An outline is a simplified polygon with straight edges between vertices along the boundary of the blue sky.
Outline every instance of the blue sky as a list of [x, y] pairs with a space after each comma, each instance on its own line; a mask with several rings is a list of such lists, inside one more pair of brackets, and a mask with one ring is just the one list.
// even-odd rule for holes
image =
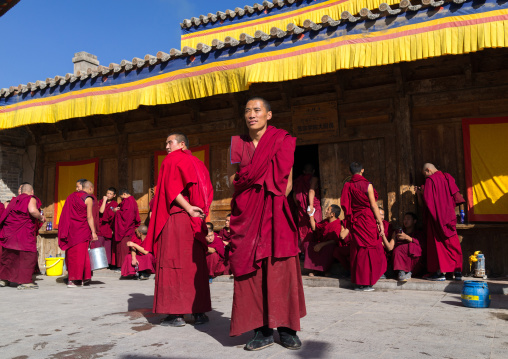
[[258, 0], [22, 0], [0, 19], [0, 88], [19, 85], [73, 72], [72, 56], [75, 52], [86, 51], [97, 56], [100, 64], [119, 63], [123, 59], [131, 60], [135, 57], [143, 57], [147, 54], [155, 55], [159, 51], [169, 52], [171, 48], [180, 48], [180, 22], [186, 18], [254, 4]]

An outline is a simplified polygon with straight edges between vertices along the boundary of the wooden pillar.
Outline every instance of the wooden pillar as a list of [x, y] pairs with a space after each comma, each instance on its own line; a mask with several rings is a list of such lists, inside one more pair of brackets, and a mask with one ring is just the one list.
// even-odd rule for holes
[[129, 152], [128, 143], [128, 134], [124, 132], [124, 123], [121, 121], [116, 121], [115, 124], [115, 129], [117, 133], [118, 137], [118, 185], [120, 189], [125, 188], [132, 190], [129, 186], [128, 165], [128, 150]]
[[388, 160], [396, 161], [398, 173], [397, 177], [399, 192], [397, 196], [399, 205], [398, 208], [398, 218], [400, 222], [405, 212], [416, 210], [416, 202], [414, 189], [413, 185], [415, 176], [414, 159], [414, 152], [412, 139], [411, 122], [411, 97], [407, 93], [404, 86], [405, 81], [404, 68], [400, 65], [394, 66], [394, 73], [397, 84], [397, 94], [394, 100], [394, 123], [396, 135], [396, 145], [395, 158], [388, 158]]

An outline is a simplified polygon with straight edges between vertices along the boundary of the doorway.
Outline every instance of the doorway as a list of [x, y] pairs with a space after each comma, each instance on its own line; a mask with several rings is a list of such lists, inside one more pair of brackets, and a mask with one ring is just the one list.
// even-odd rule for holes
[[293, 179], [295, 179], [302, 174], [303, 169], [306, 164], [310, 163], [314, 166], [315, 172], [315, 176], [319, 177], [319, 159], [318, 144], [314, 145], [307, 145], [297, 146], [295, 151], [293, 171]]

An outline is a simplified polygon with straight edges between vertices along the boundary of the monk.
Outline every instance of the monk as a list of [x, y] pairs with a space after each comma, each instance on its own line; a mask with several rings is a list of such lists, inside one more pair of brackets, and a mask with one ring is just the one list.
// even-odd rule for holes
[[[314, 233], [314, 239], [310, 242], [304, 243], [305, 253], [304, 268], [312, 270], [309, 276], [314, 276], [316, 272], [327, 273], [332, 264], [334, 257], [334, 253], [337, 246], [346, 248], [349, 253], [349, 245], [344, 240], [349, 232], [341, 225], [341, 221], [339, 218], [341, 211], [340, 207], [336, 205], [330, 205], [325, 212], [325, 219], [317, 224], [313, 216], [309, 214], [311, 228]], [[349, 269], [349, 263], [341, 263], [347, 271]]]
[[225, 220], [225, 224], [224, 227], [220, 230], [218, 235], [221, 239], [223, 242], [225, 247], [224, 262], [224, 273], [222, 274], [231, 274], [230, 266], [229, 261], [231, 236], [230, 225], [230, 221], [231, 213], [227, 213]]
[[114, 261], [117, 267], [121, 266], [124, 262], [125, 258], [130, 252], [130, 250], [127, 243], [135, 233], [135, 229], [141, 224], [137, 202], [134, 197], [130, 194], [128, 190], [124, 188], [119, 191], [119, 194], [122, 199], [121, 203], [117, 207], [113, 209], [115, 213], [114, 223], [115, 255]]
[[412, 276], [414, 274], [418, 275], [424, 273], [424, 264], [422, 261], [422, 244], [425, 243], [423, 235], [420, 231], [416, 230], [417, 216], [415, 213], [407, 212], [404, 217], [403, 222], [403, 227], [393, 232], [390, 243], [390, 250], [393, 248], [392, 256], [393, 260], [393, 267], [395, 271], [398, 271], [398, 281], [408, 281]]
[[[387, 269], [385, 273], [381, 277], [381, 279], [386, 279], [388, 275], [393, 272], [393, 268], [391, 268], [392, 264], [392, 250], [394, 246], [392, 243], [391, 248], [389, 243], [392, 237], [392, 233], [394, 232], [393, 226], [389, 222], [385, 220], [385, 213], [384, 209], [382, 205], [378, 205], [378, 209], [382, 220], [382, 233], [379, 234], [379, 237], [382, 242], [387, 262]], [[386, 245], [384, 239], [386, 239], [387, 242]]]
[[450, 272], [454, 273], [455, 280], [462, 280], [462, 262], [463, 264], [462, 251], [456, 229], [456, 218], [455, 207], [465, 202], [461, 195], [453, 177], [447, 173], [440, 172], [432, 163], [426, 163], [423, 167], [423, 173], [426, 178], [425, 184], [421, 189], [417, 189], [417, 193], [419, 198], [419, 203], [423, 205], [424, 211], [424, 220], [427, 237], [427, 269], [434, 274], [426, 279], [440, 281], [445, 281], [445, 273]]
[[309, 220], [309, 214], [313, 214], [316, 223], [322, 222], [322, 211], [320, 202], [319, 179], [315, 175], [315, 170], [312, 164], [309, 163], [304, 166], [303, 174], [296, 178], [293, 184], [293, 192], [294, 200], [297, 206], [298, 212], [298, 223], [299, 245], [302, 252], [306, 253], [304, 248], [305, 244], [312, 241], [314, 237]]
[[95, 207], [97, 214], [96, 232], [98, 237], [98, 241], [92, 243], [91, 248], [104, 247], [109, 264], [112, 265], [112, 251], [113, 233], [115, 213], [114, 209], [118, 207], [118, 203], [116, 201], [116, 189], [113, 187], [109, 187], [104, 197], [99, 201]]
[[161, 164], [148, 234], [144, 248], [150, 251], [157, 247], [156, 262], [156, 275], [153, 312], [169, 314], [160, 324], [164, 326], [180, 327], [185, 325], [184, 314], [193, 313], [195, 325], [204, 324], [209, 320], [205, 313], [211, 310], [210, 292], [206, 259], [207, 247], [206, 236], [208, 232], [204, 220], [209, 212], [213, 197], [213, 189], [208, 170], [204, 164], [188, 150], [189, 145], [187, 137], [181, 133], [172, 133], [167, 137], [166, 148], [168, 154]]
[[230, 336], [236, 336], [254, 329], [254, 336], [245, 346], [245, 350], [259, 350], [274, 344], [273, 328], [277, 328], [282, 346], [291, 349], [300, 349], [301, 342], [296, 333], [300, 328], [300, 318], [306, 315], [305, 303], [298, 255], [299, 251], [297, 229], [292, 218], [287, 198], [292, 188], [292, 170], [296, 140], [285, 131], [268, 125], [268, 121], [272, 118], [270, 104], [262, 98], [253, 98], [245, 105], [245, 121], [249, 131], [248, 135], [232, 137], [228, 167], [228, 178], [234, 190], [231, 206], [231, 245], [230, 264], [235, 281]]
[[136, 230], [130, 241], [126, 242], [131, 254], [126, 256], [122, 265], [121, 276], [125, 278], [138, 278], [141, 280], [148, 280], [151, 274], [155, 273], [155, 258], [151, 253], [142, 247], [142, 243], [146, 237], [148, 229], [146, 225], [140, 225]]
[[209, 283], [213, 283], [213, 278], [223, 274], [225, 268], [224, 263], [225, 251], [225, 247], [223, 242], [219, 236], [213, 231], [213, 225], [210, 221], [205, 224], [208, 228], [208, 233], [206, 237], [208, 251], [206, 255], [209, 279]]
[[87, 183], [87, 179], [79, 179], [78, 181], [77, 179], [76, 186], [76, 191], [82, 191], [83, 189], [83, 185], [86, 181]]
[[346, 225], [352, 236], [351, 245], [351, 282], [356, 285], [355, 290], [362, 291], [374, 291], [373, 286], [385, 272], [387, 267], [386, 258], [381, 240], [378, 234], [385, 231], [382, 230], [383, 222], [376, 202], [378, 197], [377, 193], [370, 182], [363, 176], [364, 170], [363, 166], [357, 162], [350, 163], [351, 180], [345, 183], [341, 195], [341, 206], [344, 212]]
[[37, 249], [36, 247], [38, 231], [45, 220], [44, 215], [40, 212], [41, 202], [34, 194], [33, 187], [29, 184], [24, 184], [21, 189], [21, 194], [14, 198], [6, 209], [0, 216], [0, 245], [3, 249], [0, 256], [0, 287], [8, 286], [11, 282], [18, 284], [17, 289], [37, 289], [38, 285], [32, 282], [32, 275], [37, 266]]
[[59, 220], [58, 235], [59, 247], [66, 252], [65, 260], [68, 272], [68, 288], [75, 288], [82, 285], [89, 285], [91, 281], [91, 268], [88, 250], [90, 241], [97, 241], [96, 229], [93, 216], [93, 206], [96, 199], [94, 195], [94, 185], [89, 181], [85, 181], [82, 186], [82, 190], [70, 194], [66, 200]]

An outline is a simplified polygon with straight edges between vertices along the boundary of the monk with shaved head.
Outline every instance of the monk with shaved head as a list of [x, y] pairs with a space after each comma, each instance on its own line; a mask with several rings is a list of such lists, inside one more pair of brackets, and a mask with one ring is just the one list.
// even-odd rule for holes
[[6, 210], [1, 213], [0, 220], [0, 244], [3, 248], [0, 258], [0, 287], [5, 287], [11, 283], [16, 283], [18, 289], [38, 289], [37, 285], [32, 283], [32, 275], [37, 265], [37, 256], [36, 239], [38, 231], [45, 219], [42, 213], [40, 212], [41, 202], [34, 194], [33, 187], [29, 184], [23, 184], [20, 188], [21, 193], [10, 202]]
[[61, 249], [66, 251], [66, 262], [68, 273], [68, 288], [74, 288], [81, 285], [88, 285], [91, 280], [91, 268], [88, 250], [90, 241], [98, 241], [93, 215], [93, 206], [96, 199], [94, 195], [94, 184], [88, 180], [82, 183], [82, 190], [71, 193], [67, 198], [61, 213], [58, 230], [59, 245]]
[[121, 270], [122, 277], [129, 278], [136, 278], [137, 275], [141, 281], [149, 278], [151, 274], [155, 273], [155, 259], [152, 253], [151, 253], [143, 247], [143, 241], [145, 240], [148, 230], [147, 225], [140, 225], [135, 231], [135, 232], [131, 238], [126, 244], [130, 251], [130, 253], [125, 258]]
[[435, 273], [427, 279], [439, 281], [445, 281], [445, 272], [453, 272], [456, 280], [462, 280], [462, 253], [460, 243], [456, 229], [456, 218], [455, 207], [465, 202], [459, 191], [454, 179], [450, 174], [441, 172], [432, 163], [426, 163], [423, 167], [422, 172], [426, 178], [425, 184], [421, 189], [417, 189], [420, 204], [424, 206], [424, 221], [427, 234], [427, 267], [430, 272]]

